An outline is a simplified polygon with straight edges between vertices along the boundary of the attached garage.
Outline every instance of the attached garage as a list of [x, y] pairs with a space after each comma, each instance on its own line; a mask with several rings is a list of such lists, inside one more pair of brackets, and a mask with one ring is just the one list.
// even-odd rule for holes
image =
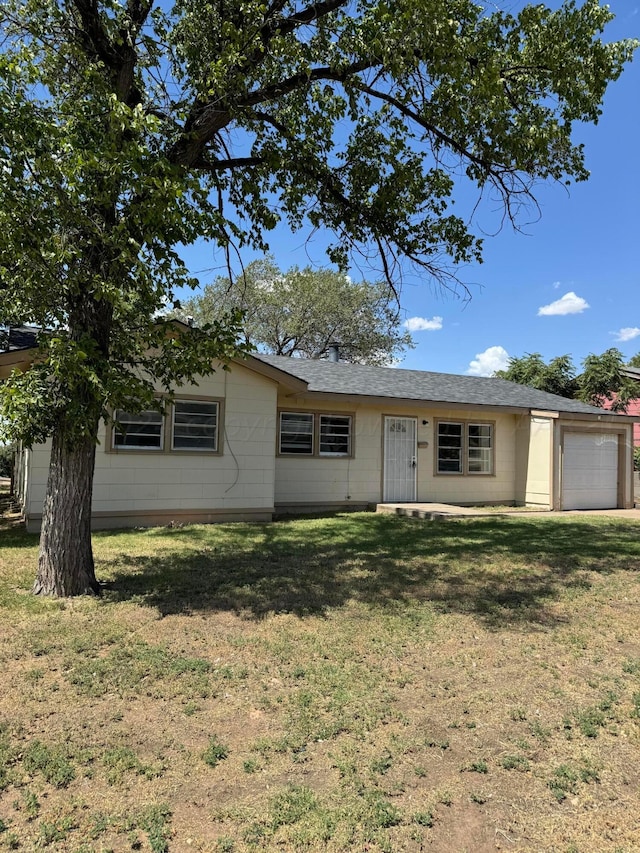
[[566, 510], [575, 509], [606, 509], [619, 507], [619, 433], [565, 431], [564, 435], [562, 459], [562, 508]]

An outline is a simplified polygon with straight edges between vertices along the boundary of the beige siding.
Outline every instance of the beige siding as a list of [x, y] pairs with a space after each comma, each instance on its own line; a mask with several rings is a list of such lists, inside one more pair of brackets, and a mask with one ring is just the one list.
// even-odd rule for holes
[[554, 421], [550, 418], [536, 417], [530, 417], [528, 452], [526, 459], [526, 476], [524, 498], [525, 504], [552, 507], [552, 485], [551, 481], [552, 471], [552, 441]]
[[[425, 427], [419, 422], [419, 439], [422, 430], [430, 447], [418, 450], [418, 500], [422, 502], [467, 503], [484, 503], [509, 504], [515, 500], [516, 448], [516, 419], [515, 415], [496, 412], [433, 410], [426, 416], [430, 423]], [[439, 475], [435, 473], [435, 422], [439, 419], [457, 421], [494, 422], [494, 473], [490, 475]]]
[[25, 486], [25, 497], [24, 506], [26, 518], [41, 514], [48, 475], [49, 465], [50, 441], [43, 445], [37, 445], [27, 452], [26, 458], [27, 482]]
[[381, 410], [354, 405], [337, 405], [323, 401], [318, 402], [308, 398], [299, 398], [294, 402], [287, 398], [279, 399], [279, 408], [289, 411], [312, 411], [336, 414], [347, 413], [354, 417], [353, 447], [355, 454], [352, 458], [314, 458], [278, 456], [276, 460], [275, 504], [301, 504], [320, 505], [340, 502], [371, 503], [380, 501], [381, 477]]
[[[275, 497], [276, 505], [319, 505], [343, 502], [362, 503], [376, 503], [382, 501], [382, 472], [383, 416], [390, 415], [418, 418], [418, 443], [428, 445], [419, 448], [417, 458], [417, 500], [423, 502], [480, 503], [484, 502], [505, 503], [515, 501], [515, 476], [516, 420], [514, 415], [488, 412], [479, 416], [477, 411], [452, 411], [444, 409], [390, 405], [378, 407], [347, 402], [340, 404], [323, 401], [319, 403], [308, 397], [295, 400], [280, 398], [278, 408], [290, 411], [309, 411], [333, 413], [351, 413], [355, 417], [354, 440], [355, 456], [350, 459], [337, 459], [279, 456], [276, 460], [276, 480]], [[493, 475], [434, 475], [434, 428], [436, 418], [456, 420], [487, 420], [495, 422], [495, 471]]]
[[[223, 423], [219, 438], [222, 454], [119, 451], [111, 453], [106, 446], [107, 432], [103, 424], [100, 433], [100, 445], [97, 449], [93, 502], [93, 512], [100, 514], [152, 513], [221, 510], [227, 512], [246, 509], [272, 511], [274, 496], [274, 459], [277, 387], [274, 382], [236, 364], [229, 372], [220, 370], [208, 377], [202, 378], [197, 386], [185, 386], [176, 392], [220, 399], [224, 401]], [[32, 451], [28, 515], [37, 517], [41, 514], [47, 479], [49, 451], [48, 446], [39, 446]]]
[[14, 494], [21, 507], [26, 508], [28, 496], [29, 476], [29, 451], [20, 445], [15, 455], [14, 462], [13, 484]]

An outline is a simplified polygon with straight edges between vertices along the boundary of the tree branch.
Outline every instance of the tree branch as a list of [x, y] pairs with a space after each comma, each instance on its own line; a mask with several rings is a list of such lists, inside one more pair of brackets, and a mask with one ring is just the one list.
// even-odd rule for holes
[[340, 69], [334, 69], [327, 67], [319, 67], [306, 72], [301, 72], [272, 85], [250, 93], [243, 99], [239, 101], [239, 106], [254, 106], [280, 97], [308, 84], [321, 80], [329, 80], [343, 83], [353, 76], [368, 69], [381, 65], [381, 61], [373, 58], [368, 58], [356, 61]]
[[103, 63], [113, 71], [117, 65], [118, 56], [111, 43], [100, 19], [97, 0], [72, 0], [72, 5], [79, 14], [82, 27], [77, 28], [80, 39], [86, 52]]
[[112, 78], [115, 92], [120, 100], [130, 106], [134, 106], [141, 102], [142, 96], [135, 82], [135, 69], [138, 59], [135, 42], [138, 34], [152, 8], [154, 0], [129, 0], [127, 7], [127, 22], [119, 30], [119, 43], [114, 45], [101, 19], [97, 0], [71, 0], [73, 6], [79, 15], [81, 26], [77, 27], [80, 43], [89, 57], [102, 63], [109, 72]]
[[457, 153], [479, 166], [489, 173], [493, 172], [496, 165], [470, 151], [454, 139], [429, 122], [418, 113], [399, 100], [388, 93], [377, 90], [363, 83], [356, 84], [360, 90], [390, 104], [402, 114], [416, 123]]
[[[205, 102], [197, 98], [189, 112], [182, 136], [172, 147], [167, 157], [175, 163], [189, 168], [200, 158], [206, 145], [230, 121], [231, 115], [221, 99], [214, 97]], [[275, 35], [286, 34], [303, 25], [318, 19], [347, 4], [348, 0], [327, 0], [312, 5], [284, 19], [275, 18], [285, 5], [285, 0], [274, 0], [265, 14], [265, 22], [259, 31], [260, 47], [248, 53], [243, 62], [228, 71], [230, 76], [255, 70], [267, 56], [269, 44]], [[327, 68], [324, 76], [312, 72], [311, 76], [306, 73], [292, 76], [282, 83], [255, 92], [234, 106], [251, 106], [292, 91], [314, 79], [342, 79], [328, 75], [336, 73]], [[349, 73], [365, 70], [370, 64], [353, 63], [353, 69]], [[78, 0], [78, 2], [91, 2], [91, 0]]]
[[239, 168], [245, 168], [262, 165], [266, 160], [266, 158], [260, 157], [240, 157], [236, 158], [231, 158], [223, 160], [212, 161], [202, 158], [193, 164], [193, 168], [208, 172], [214, 174], [230, 169]]
[[[270, 40], [273, 35], [278, 34], [278, 35], [287, 34], [299, 27], [319, 19], [347, 5], [347, 0], [325, 0], [325, 2], [315, 3], [297, 12], [286, 18], [277, 20], [272, 20], [266, 23], [261, 30], [261, 35]], [[282, 2], [280, 9], [285, 5]]]

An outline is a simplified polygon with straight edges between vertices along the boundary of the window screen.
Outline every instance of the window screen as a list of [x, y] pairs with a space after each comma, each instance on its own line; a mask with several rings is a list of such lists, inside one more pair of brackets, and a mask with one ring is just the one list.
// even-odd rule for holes
[[468, 424], [468, 473], [482, 473], [489, 474], [492, 470], [492, 434], [493, 430], [491, 424]]
[[346, 456], [351, 454], [351, 417], [347, 416], [324, 415], [320, 415], [320, 445], [319, 449], [320, 455]]
[[462, 473], [463, 447], [464, 436], [463, 431], [463, 424], [459, 423], [443, 422], [439, 422], [438, 428], [437, 469], [438, 473]]
[[300, 413], [280, 412], [280, 421], [279, 453], [286, 454], [313, 455], [313, 431], [314, 415], [309, 413]]
[[116, 412], [113, 430], [113, 447], [119, 449], [153, 449], [158, 450], [162, 449], [163, 423], [163, 418], [160, 412], [152, 410], [134, 414], [121, 411]]
[[216, 451], [218, 444], [218, 412], [219, 404], [215, 402], [177, 400], [174, 404], [173, 415], [172, 449], [201, 451], [205, 450]]

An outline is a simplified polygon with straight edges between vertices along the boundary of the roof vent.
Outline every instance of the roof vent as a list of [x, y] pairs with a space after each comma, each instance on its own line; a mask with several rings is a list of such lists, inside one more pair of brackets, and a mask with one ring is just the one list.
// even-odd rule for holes
[[332, 362], [336, 363], [340, 361], [340, 352], [338, 343], [333, 343], [328, 346], [328, 360]]

